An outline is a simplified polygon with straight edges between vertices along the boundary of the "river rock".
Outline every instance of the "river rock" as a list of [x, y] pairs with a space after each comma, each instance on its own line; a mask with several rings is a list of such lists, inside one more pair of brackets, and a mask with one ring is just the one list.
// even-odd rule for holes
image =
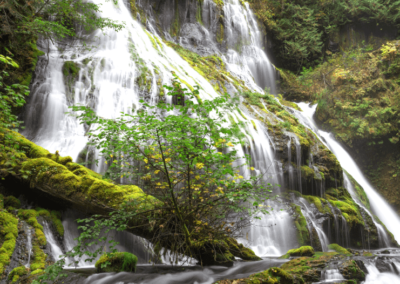
[[376, 263], [376, 267], [381, 273], [384, 272], [392, 272], [392, 270], [390, 264], [385, 262], [384, 260], [385, 259], [380, 257], [380, 258], [377, 259], [375, 265]]

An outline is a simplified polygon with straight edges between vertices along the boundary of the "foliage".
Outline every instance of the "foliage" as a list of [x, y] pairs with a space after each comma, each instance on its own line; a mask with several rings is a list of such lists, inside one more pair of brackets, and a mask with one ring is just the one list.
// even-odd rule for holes
[[29, 269], [24, 266], [20, 266], [15, 268], [9, 273], [8, 278], [11, 282], [12, 283], [14, 283], [18, 281], [20, 277], [28, 274], [29, 273]]
[[368, 139], [374, 144], [378, 142], [382, 144], [384, 139], [396, 144], [400, 138], [398, 113], [400, 113], [400, 86], [397, 78], [400, 73], [400, 57], [398, 41], [390, 41], [377, 50], [369, 53], [364, 52], [363, 48], [357, 48], [346, 52], [342, 55], [334, 54], [327, 61], [312, 69], [302, 73], [300, 77], [294, 78], [289, 71], [284, 71], [283, 82], [281, 86], [289, 99], [297, 100], [310, 100], [318, 103], [316, 114], [317, 118], [331, 128], [337, 137], [351, 147], [354, 142]]
[[40, 35], [51, 40], [58, 40], [67, 37], [72, 37], [76, 36], [79, 28], [83, 28], [86, 32], [98, 28], [102, 29], [107, 28], [112, 28], [119, 31], [123, 26], [109, 19], [98, 17], [98, 13], [100, 10], [100, 5], [80, 0], [63, 0], [47, 1], [35, 0], [26, 2], [22, 2], [13, 0], [4, 0], [1, 4], [0, 9], [1, 13], [0, 22], [1, 37], [11, 36], [10, 38], [17, 40], [20, 35], [31, 35], [36, 36]]
[[365, 24], [369, 23], [385, 25], [395, 29], [400, 27], [400, 1], [396, 0], [311, 0], [304, 1], [300, 0], [291, 1], [278, 0], [249, 0], [250, 5], [258, 19], [264, 23], [266, 29], [270, 34], [274, 43], [274, 55], [278, 58], [279, 66], [296, 71], [300, 71], [303, 66], [314, 66], [321, 62], [324, 57], [325, 42], [331, 37], [342, 27], [347, 24], [356, 22]]
[[[90, 133], [91, 143], [100, 149], [104, 159], [98, 161], [110, 165], [104, 176], [122, 182], [136, 183], [147, 193], [156, 197], [148, 208], [141, 206], [142, 200], [132, 199], [126, 202], [120, 202], [119, 210], [114, 211], [107, 217], [96, 215], [79, 221], [82, 233], [78, 239], [78, 245], [53, 266], [46, 268], [45, 274], [38, 279], [44, 281], [55, 278], [60, 274], [66, 258], [87, 256], [86, 261], [92, 261], [107, 250], [111, 253], [116, 253], [115, 242], [106, 237], [111, 230], [127, 230], [138, 229], [145, 224], [151, 228], [144, 228], [145, 236], [153, 245], [157, 258], [169, 248], [177, 262], [179, 254], [191, 256], [202, 262], [205, 252], [212, 252], [214, 262], [224, 262], [233, 260], [231, 248], [239, 249], [245, 259], [258, 259], [253, 253], [229, 238], [239, 235], [243, 227], [250, 224], [250, 217], [260, 213], [267, 213], [262, 204], [268, 197], [270, 185], [260, 184], [254, 169], [248, 166], [248, 157], [238, 157], [236, 147], [240, 145], [240, 137], [235, 125], [228, 126], [225, 112], [234, 106], [224, 98], [218, 98], [195, 103], [199, 94], [197, 86], [192, 93], [182, 88], [175, 79], [172, 87], [164, 86], [170, 91], [169, 95], [177, 97], [181, 104], [168, 105], [161, 102], [156, 106], [144, 105], [144, 109], [132, 115], [125, 113], [114, 120], [97, 117], [92, 110], [86, 107], [76, 106], [72, 109], [79, 112], [80, 119], [92, 127]], [[245, 179], [239, 172], [240, 168], [251, 173], [251, 178]], [[90, 247], [98, 244], [98, 249], [91, 253]]]
[[[226, 112], [234, 106], [224, 98], [218, 98], [198, 104], [196, 100], [199, 93], [197, 87], [192, 93], [182, 88], [176, 79], [172, 87], [168, 87], [169, 95], [179, 98], [180, 104], [168, 105], [161, 102], [156, 106], [144, 105], [147, 109], [132, 115], [126, 113], [114, 120], [97, 117], [91, 109], [84, 107], [74, 107], [74, 111], [84, 111], [79, 117], [83, 122], [95, 127], [89, 134], [92, 138], [90, 144], [99, 148], [104, 158], [103, 162], [110, 166], [104, 177], [116, 180], [135, 183], [147, 193], [157, 197], [161, 202], [157, 207], [164, 215], [163, 220], [156, 220], [160, 224], [153, 241], [157, 253], [161, 250], [160, 244], [171, 238], [171, 230], [175, 231], [172, 244], [182, 244], [179, 248], [174, 245], [166, 247], [175, 247], [176, 252], [192, 256], [193, 247], [202, 247], [207, 234], [212, 241], [238, 234], [242, 227], [248, 224], [247, 216], [260, 212], [268, 212], [261, 205], [269, 191], [259, 181], [259, 177], [247, 165], [250, 157], [237, 157], [238, 153], [236, 145], [240, 145], [240, 136], [236, 125], [227, 126]], [[239, 174], [241, 167], [245, 172], [254, 173], [248, 180]], [[237, 161], [244, 158], [247, 163], [243, 164]], [[227, 223], [225, 218], [232, 218], [233, 222]]]
[[136, 256], [131, 253], [125, 252], [118, 252], [116, 253], [107, 253], [101, 256], [99, 260], [96, 262], [95, 266], [98, 272], [120, 272], [124, 271], [129, 272], [136, 272], [136, 265], [138, 260]]
[[19, 65], [11, 58], [0, 55], [0, 60], [2, 69], [0, 75], [0, 129], [5, 128], [14, 130], [18, 129], [21, 123], [18, 119], [16, 115], [14, 115], [12, 109], [14, 108], [23, 106], [25, 103], [24, 97], [29, 94], [28, 87], [18, 84], [14, 84], [9, 86], [4, 83], [4, 79], [9, 76], [9, 73], [6, 71], [7, 67], [11, 66], [19, 69]]

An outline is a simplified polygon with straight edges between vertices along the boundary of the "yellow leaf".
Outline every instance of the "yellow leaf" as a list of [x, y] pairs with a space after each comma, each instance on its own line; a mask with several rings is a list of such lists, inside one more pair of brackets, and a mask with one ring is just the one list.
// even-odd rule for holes
[[145, 157], [144, 161], [147, 165], [148, 162], [148, 159], [146, 158]]
[[204, 164], [202, 163], [196, 163], [196, 167], [199, 169], [202, 169], [204, 166]]
[[157, 174], [161, 171], [159, 170], [157, 170], [153, 173]]
[[234, 147], [234, 145], [230, 142], [229, 142], [225, 145], [232, 147]]
[[111, 153], [110, 155], [111, 159], [113, 156]]

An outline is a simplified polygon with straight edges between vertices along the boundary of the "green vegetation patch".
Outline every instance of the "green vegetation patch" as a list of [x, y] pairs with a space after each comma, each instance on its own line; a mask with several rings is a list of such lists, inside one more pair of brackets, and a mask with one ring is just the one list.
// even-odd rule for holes
[[31, 209], [27, 210], [20, 210], [18, 213], [18, 217], [22, 218], [24, 220], [31, 226], [35, 229], [35, 237], [37, 238], [38, 244], [38, 245], [43, 246], [45, 246], [47, 242], [46, 238], [43, 232], [43, 226], [38, 223], [36, 216], [38, 216], [38, 214], [35, 210]]
[[8, 280], [12, 282], [10, 283], [14, 283], [18, 281], [21, 276], [25, 276], [25, 275], [29, 274], [29, 269], [24, 266], [20, 266], [15, 268], [9, 273], [8, 278]]
[[301, 211], [301, 207], [297, 205], [293, 203], [292, 202], [291, 206], [295, 212], [296, 213], [294, 221], [295, 225], [297, 229], [297, 238], [299, 242], [300, 245], [302, 246], [306, 245], [310, 243], [310, 234], [307, 226], [307, 222]]
[[335, 243], [328, 245], [328, 247], [330, 250], [334, 250], [339, 253], [342, 254], [349, 256], [352, 255], [348, 250], [344, 248], [337, 244], [333, 244]]
[[16, 239], [18, 236], [18, 219], [12, 215], [4, 211], [0, 211], [0, 237], [4, 240], [0, 249], [0, 274], [4, 273], [4, 268], [9, 264], [10, 260], [15, 248], [16, 243]]
[[70, 76], [73, 78], [77, 77], [79, 73], [80, 69], [79, 65], [76, 63], [72, 61], [66, 61], [63, 66], [62, 69], [63, 75], [66, 76]]
[[220, 57], [216, 55], [212, 55], [203, 57], [182, 47], [181, 46], [171, 42], [166, 42], [166, 44], [174, 49], [184, 60], [188, 62], [190, 66], [194, 69], [202, 76], [208, 80], [217, 92], [223, 95], [227, 92], [225, 85], [227, 83], [232, 83], [239, 90], [248, 90], [244, 82], [231, 75], [226, 69], [226, 67], [224, 63]]
[[121, 271], [130, 272], [136, 272], [137, 257], [131, 253], [125, 252], [117, 252], [115, 253], [109, 253], [102, 255], [95, 265], [97, 272], [123, 272]]
[[309, 246], [303, 246], [297, 249], [293, 249], [288, 251], [287, 254], [290, 256], [312, 256], [314, 255], [314, 251], [313, 247]]

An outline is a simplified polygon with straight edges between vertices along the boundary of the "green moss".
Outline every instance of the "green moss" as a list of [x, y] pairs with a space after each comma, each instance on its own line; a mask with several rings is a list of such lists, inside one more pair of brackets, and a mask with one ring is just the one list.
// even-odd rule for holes
[[35, 275], [40, 274], [44, 272], [45, 271], [41, 269], [37, 269], [33, 271], [32, 271], [30, 275], [32, 276]]
[[18, 235], [18, 219], [12, 215], [4, 211], [0, 211], [0, 235], [4, 240], [0, 249], [0, 274], [4, 273], [4, 268], [9, 264], [10, 260], [15, 248], [16, 243], [16, 239]]
[[237, 89], [247, 89], [243, 80], [239, 80], [228, 72], [224, 63], [221, 58], [216, 55], [212, 55], [204, 57], [201, 56], [184, 48], [179, 45], [172, 42], [166, 42], [166, 44], [175, 50], [184, 60], [188, 62], [191, 67], [197, 71], [200, 75], [207, 79], [210, 84], [213, 85], [214, 89], [222, 95], [226, 94], [226, 90], [225, 83], [234, 84]]
[[46, 265], [46, 260], [47, 256], [43, 251], [38, 245], [33, 245], [32, 250], [33, 255], [32, 258], [30, 265], [31, 272], [39, 269], [44, 269]]
[[224, 40], [224, 27], [222, 23], [219, 23], [218, 26], [217, 30], [216, 39], [218, 43], [222, 43]]
[[178, 1], [174, 1], [175, 5], [174, 14], [174, 19], [170, 29], [170, 35], [174, 37], [179, 36], [180, 28], [179, 10], [179, 6]]
[[8, 278], [10, 282], [11, 279], [11, 283], [14, 283], [18, 281], [20, 277], [28, 274], [29, 273], [29, 269], [24, 266], [20, 266], [15, 268], [9, 273]]
[[21, 85], [29, 86], [31, 82], [32, 78], [32, 75], [35, 70], [36, 66], [39, 56], [41, 56], [45, 54], [44, 52], [39, 50], [37, 47], [36, 43], [36, 39], [32, 39], [31, 41], [25, 43], [25, 46], [29, 47], [29, 52], [28, 50], [30, 62], [29, 67], [24, 69], [24, 73], [22, 75], [19, 79]]
[[359, 185], [357, 181], [346, 171], [346, 174], [352, 184], [356, 194], [360, 202], [368, 209], [370, 209], [369, 199], [368, 198], [364, 190], [361, 185]]
[[20, 200], [13, 196], [8, 196], [4, 198], [4, 206], [7, 207], [12, 207], [17, 209], [21, 207], [21, 203]]
[[41, 208], [36, 208], [36, 210], [37, 216], [48, 217], [50, 217], [50, 212], [48, 210]]
[[56, 188], [58, 196], [68, 196], [68, 198], [75, 198], [77, 202], [85, 203], [94, 200], [98, 203], [106, 204], [107, 207], [119, 208], [124, 203], [132, 200], [141, 201], [138, 209], [153, 207], [153, 203], [160, 202], [155, 198], [145, 194], [139, 187], [132, 185], [116, 185], [101, 179], [100, 175], [82, 166], [72, 162], [71, 157], [61, 157], [57, 154], [51, 154], [46, 150], [41, 147], [36, 145], [18, 133], [10, 132], [14, 137], [15, 142], [25, 151], [27, 158], [21, 158], [20, 164], [17, 165], [14, 171], [22, 171], [27, 174], [27, 179], [31, 187], [35, 187]]
[[235, 255], [243, 259], [244, 260], [250, 261], [254, 261], [261, 260], [261, 258], [256, 255], [252, 250], [244, 246], [242, 245], [244, 244], [239, 244], [235, 239], [231, 238], [227, 238], [226, 240], [226, 244], [229, 248], [229, 251], [233, 252]]
[[102, 255], [95, 265], [97, 272], [120, 272], [124, 271], [129, 272], [135, 272], [136, 268], [137, 261], [137, 257], [131, 253], [125, 252], [119, 252], [115, 253], [110, 253]]
[[346, 249], [342, 247], [337, 244], [333, 244], [335, 243], [328, 245], [328, 247], [330, 250], [334, 250], [339, 253], [342, 254], [349, 256], [353, 255]]
[[351, 227], [357, 224], [364, 226], [364, 221], [361, 215], [357, 206], [351, 198], [352, 197], [347, 197], [342, 200], [333, 200], [332, 197], [329, 201], [330, 203], [340, 209], [342, 213], [349, 225]]
[[31, 226], [35, 229], [35, 235], [38, 241], [40, 246], [45, 246], [47, 242], [46, 238], [43, 232], [43, 226], [39, 224], [36, 218], [37, 215], [38, 217], [38, 212], [32, 209], [28, 209], [30, 210], [21, 210], [18, 212], [18, 216], [24, 220]]
[[290, 107], [299, 111], [302, 111], [298, 106], [296, 103], [285, 100], [282, 96], [282, 95], [279, 94], [277, 97], [282, 105]]
[[301, 173], [302, 177], [305, 177], [307, 179], [313, 179], [314, 177], [315, 171], [309, 167], [305, 165], [302, 165], [301, 168]]
[[257, 132], [257, 128], [255, 123], [252, 119], [251, 122], [253, 126], [253, 127]]
[[18, 214], [18, 218], [19, 217], [25, 220], [26, 220], [32, 217], [36, 217], [37, 216], [37, 212], [36, 211], [32, 209], [27, 209], [29, 210], [19, 210]]
[[294, 217], [294, 222], [297, 229], [297, 238], [299, 242], [300, 245], [303, 246], [309, 244], [310, 240], [310, 237], [309, 232], [307, 226], [307, 222], [301, 211], [301, 207], [293, 203], [291, 205], [296, 214]]
[[62, 73], [63, 71], [64, 76], [70, 76], [74, 78], [78, 76], [80, 69], [79, 65], [76, 63], [72, 61], [66, 61], [63, 66], [62, 69]]
[[319, 212], [324, 213], [332, 214], [330, 213], [332, 213], [328, 205], [327, 200], [326, 200], [323, 198], [318, 197], [314, 196], [302, 196], [306, 199], [311, 203], [313, 203], [319, 211]]
[[61, 213], [58, 211], [51, 211], [51, 218], [52, 222], [55, 227], [57, 232], [60, 236], [64, 236], [64, 228], [61, 219]]
[[314, 255], [314, 251], [313, 247], [309, 246], [303, 246], [297, 249], [293, 249], [288, 251], [287, 254], [290, 256], [312, 256]]

